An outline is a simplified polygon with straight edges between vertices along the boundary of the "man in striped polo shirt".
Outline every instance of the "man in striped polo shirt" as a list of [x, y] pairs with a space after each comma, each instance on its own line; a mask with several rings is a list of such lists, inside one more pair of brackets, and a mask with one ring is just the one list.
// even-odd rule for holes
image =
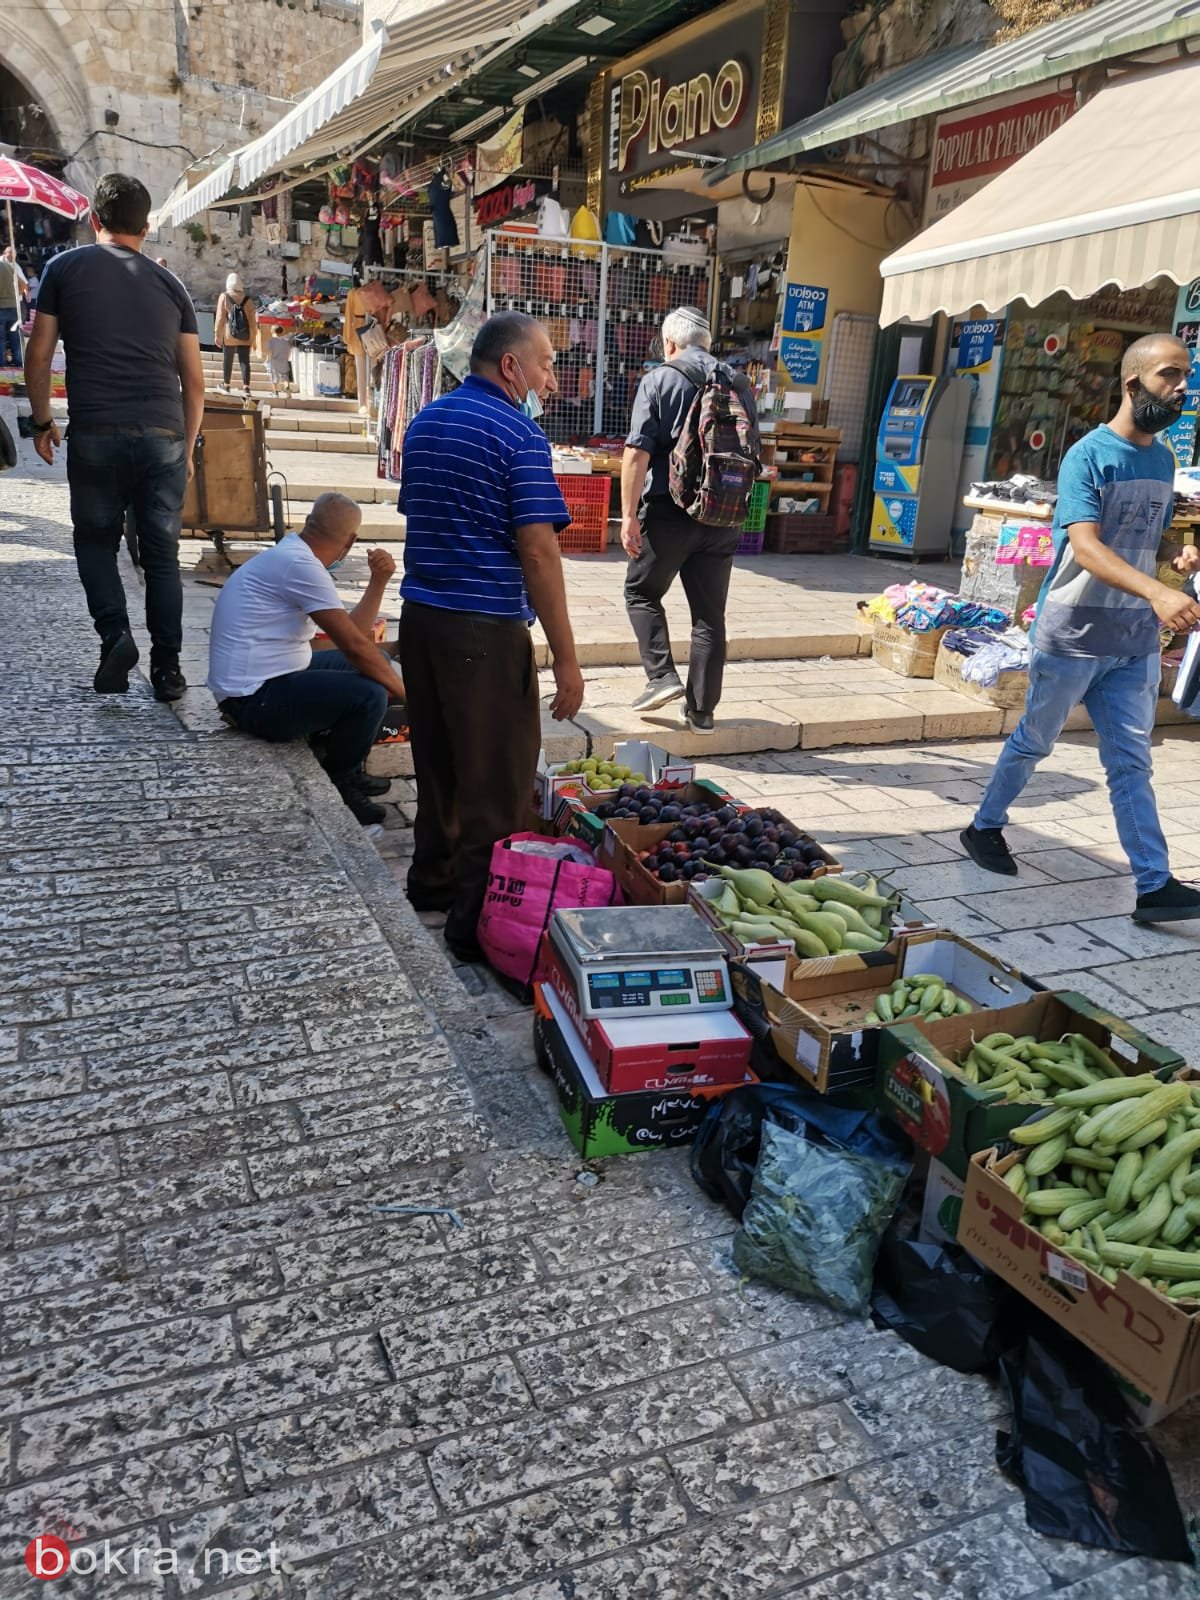
[[495, 841], [521, 829], [528, 815], [541, 736], [538, 682], [530, 635], [532, 621], [540, 621], [552, 651], [556, 693], [550, 710], [556, 720], [570, 719], [580, 710], [584, 689], [568, 614], [557, 534], [571, 519], [552, 471], [550, 445], [536, 422], [543, 398], [557, 391], [552, 342], [539, 321], [521, 313], [500, 313], [483, 324], [472, 349], [471, 371], [461, 387], [420, 411], [405, 433], [399, 508], [407, 518], [400, 641], [418, 796], [413, 862], [407, 878], [407, 896], [418, 910], [446, 911], [445, 939], [460, 959], [482, 960], [475, 936]]

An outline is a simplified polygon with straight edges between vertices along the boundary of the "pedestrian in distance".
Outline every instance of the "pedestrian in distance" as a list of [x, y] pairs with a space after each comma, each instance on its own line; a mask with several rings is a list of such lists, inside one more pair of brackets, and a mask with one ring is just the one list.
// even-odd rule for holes
[[179, 660], [182, 637], [182, 593], [178, 557], [182, 508], [204, 407], [204, 381], [195, 311], [181, 281], [142, 253], [152, 201], [138, 179], [115, 172], [99, 179], [90, 212], [95, 244], [53, 256], [41, 277], [36, 316], [26, 352], [25, 373], [36, 451], [49, 464], [61, 439], [50, 408], [51, 360], [60, 337], [65, 351], [68, 416], [67, 471], [76, 563], [102, 651], [93, 683], [98, 693], [124, 693], [137, 656], [117, 561], [127, 511], [134, 515], [146, 592], [146, 622], [151, 641], [150, 678], [156, 698], [173, 702], [187, 691]]
[[244, 396], [250, 396], [250, 352], [256, 336], [256, 321], [254, 305], [237, 273], [232, 271], [226, 278], [225, 290], [218, 298], [214, 323], [214, 340], [222, 351], [222, 373], [221, 392], [229, 393], [234, 357], [236, 356], [240, 369]]
[[1071, 710], [1081, 702], [1090, 714], [1107, 780], [1119, 840], [1132, 868], [1137, 892], [1133, 920], [1148, 923], [1200, 918], [1200, 889], [1181, 883], [1172, 875], [1152, 785], [1151, 741], [1160, 681], [1160, 629], [1186, 633], [1200, 626], [1200, 603], [1156, 578], [1157, 563], [1173, 550], [1161, 542], [1173, 515], [1174, 456], [1156, 436], [1182, 414], [1192, 353], [1173, 335], [1149, 335], [1132, 343], [1121, 362], [1121, 406], [1112, 421], [1095, 429], [1068, 450], [1059, 470], [1054, 530], [1055, 556], [1038, 599], [1026, 712], [1003, 748], [974, 821], [960, 836], [971, 859], [986, 870], [1011, 877], [1019, 871], [1003, 833], [1011, 806], [1053, 747]]
[[[698, 308], [682, 306], [667, 314], [661, 328], [666, 361], [643, 375], [634, 402], [621, 470], [621, 543], [630, 561], [625, 582], [625, 602], [648, 682], [631, 707], [640, 714], [654, 711], [678, 699], [685, 699], [685, 723], [694, 732], [706, 736], [714, 731], [714, 713], [721, 696], [726, 655], [726, 606], [734, 553], [741, 536], [738, 528], [709, 526], [696, 521], [673, 500], [670, 487], [670, 458], [698, 394], [719, 364], [711, 353], [711, 331], [707, 317]], [[663, 599], [678, 575], [693, 618], [687, 686], [680, 681], [673, 657]], [[755, 453], [759, 452], [756, 403], [745, 375], [736, 375], [732, 380], [750, 422]]]
[[418, 910], [446, 911], [445, 938], [452, 951], [464, 960], [482, 960], [476, 937], [494, 843], [526, 825], [541, 737], [538, 679], [529, 629], [536, 616], [550, 645], [556, 690], [550, 710], [557, 721], [575, 716], [585, 693], [568, 614], [558, 535], [571, 519], [553, 473], [550, 446], [536, 420], [546, 397], [557, 392], [553, 347], [544, 326], [528, 314], [504, 311], [485, 322], [473, 343], [470, 373], [459, 388], [419, 411], [405, 433], [399, 506], [407, 520], [399, 645], [418, 794], [408, 898]]
[[28, 283], [24, 273], [17, 262], [14, 248], [9, 244], [0, 254], [0, 366], [21, 367], [21, 355], [19, 330], [22, 297], [28, 293]]
[[[222, 589], [213, 612], [208, 682], [225, 720], [243, 732], [272, 742], [319, 736], [322, 742], [321, 763], [348, 808], [363, 825], [382, 821], [385, 813], [371, 797], [390, 786], [365, 774], [364, 763], [378, 735], [389, 703], [403, 699], [403, 686], [386, 654], [373, 643], [372, 630], [396, 563], [387, 551], [375, 548], [368, 553], [369, 579], [366, 591], [352, 611], [345, 610], [331, 575], [354, 546], [361, 523], [361, 509], [346, 496], [330, 491], [317, 498], [303, 528], [239, 566]], [[313, 652], [311, 641], [317, 629], [324, 631], [335, 648]]]

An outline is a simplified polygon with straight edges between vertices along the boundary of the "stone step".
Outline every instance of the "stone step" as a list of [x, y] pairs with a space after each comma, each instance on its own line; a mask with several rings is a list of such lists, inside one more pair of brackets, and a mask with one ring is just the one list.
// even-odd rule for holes
[[376, 454], [376, 444], [361, 435], [357, 437], [348, 433], [332, 433], [279, 430], [272, 428], [269, 435], [269, 446], [272, 451], [317, 451], [349, 456], [365, 455], [374, 458]]
[[[574, 759], [581, 735], [590, 754], [611, 757], [615, 744], [630, 739], [649, 739], [678, 756], [710, 757], [759, 752], [830, 749], [842, 746], [931, 743], [960, 738], [1000, 740], [1015, 727], [1021, 713], [1001, 711], [927, 681], [900, 679], [864, 659], [839, 663], [836, 687], [815, 677], [809, 687], [787, 672], [764, 684], [773, 662], [730, 667], [714, 733], [705, 737], [690, 732], [670, 706], [644, 719], [629, 711], [628, 699], [616, 703], [612, 673], [589, 673], [586, 706], [568, 727], [550, 722], [546, 708], [554, 687], [550, 673], [541, 673], [543, 729], [548, 759]], [[368, 771], [387, 776], [412, 776], [412, 759], [409, 745], [378, 746], [367, 761]], [[1190, 721], [1169, 699], [1158, 701], [1157, 726], [1177, 725]], [[1088, 729], [1091, 723], [1082, 707], [1068, 720], [1066, 731]], [[623, 675], [629, 698], [642, 686], [641, 672]], [[813, 663], [794, 663], [813, 674]], [[608, 694], [609, 704], [596, 700]]]
[[296, 407], [283, 408], [273, 401], [264, 408], [265, 427], [272, 432], [288, 431], [293, 432], [349, 435], [365, 438], [365, 417], [351, 413], [328, 413]]

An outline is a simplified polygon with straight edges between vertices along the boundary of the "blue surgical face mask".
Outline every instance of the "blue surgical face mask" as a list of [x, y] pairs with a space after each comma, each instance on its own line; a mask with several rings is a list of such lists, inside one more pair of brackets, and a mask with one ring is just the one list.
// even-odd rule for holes
[[343, 566], [345, 558], [341, 557], [329, 564], [327, 568], [328, 572], [333, 573]]
[[518, 407], [522, 414], [534, 422], [544, 414], [544, 407], [542, 401], [530, 385], [522, 367], [519, 367], [521, 375], [526, 384], [526, 394], [518, 403]]

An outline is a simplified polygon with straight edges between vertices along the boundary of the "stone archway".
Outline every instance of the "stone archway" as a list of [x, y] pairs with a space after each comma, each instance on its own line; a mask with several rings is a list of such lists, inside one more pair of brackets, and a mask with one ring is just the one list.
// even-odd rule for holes
[[90, 174], [82, 164], [71, 172], [71, 157], [83, 147], [95, 127], [86, 83], [68, 38], [42, 7], [11, 8], [6, 16], [0, 50], [0, 65], [29, 92], [30, 101], [43, 108], [45, 119], [68, 165], [65, 177], [86, 189]]

